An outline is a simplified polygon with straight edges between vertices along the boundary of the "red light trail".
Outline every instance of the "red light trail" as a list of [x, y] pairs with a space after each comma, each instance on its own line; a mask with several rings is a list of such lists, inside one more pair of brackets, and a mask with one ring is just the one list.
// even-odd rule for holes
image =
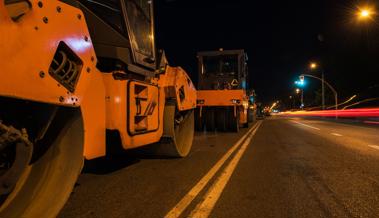
[[344, 117], [348, 118], [357, 117], [375, 117], [379, 118], [379, 108], [361, 108], [359, 109], [338, 110], [334, 110], [314, 111], [302, 111], [288, 112], [284, 112], [280, 115], [289, 116], [298, 116], [317, 117], [339, 117], [343, 118]]

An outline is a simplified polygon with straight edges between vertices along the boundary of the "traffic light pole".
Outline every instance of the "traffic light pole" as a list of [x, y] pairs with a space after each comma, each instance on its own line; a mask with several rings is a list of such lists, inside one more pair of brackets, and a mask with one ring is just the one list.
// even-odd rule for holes
[[[303, 74], [299, 77], [306, 77], [304, 76], [316, 79], [321, 81], [323, 83], [321, 84], [326, 84], [332, 91], [334, 93], [335, 101], [335, 110], [338, 110], [338, 94], [336, 90], [324, 79], [324, 75], [323, 77], [322, 75], [323, 78], [321, 78], [311, 75], [307, 74]], [[325, 93], [324, 92], [326, 91], [323, 91], [323, 97]]]

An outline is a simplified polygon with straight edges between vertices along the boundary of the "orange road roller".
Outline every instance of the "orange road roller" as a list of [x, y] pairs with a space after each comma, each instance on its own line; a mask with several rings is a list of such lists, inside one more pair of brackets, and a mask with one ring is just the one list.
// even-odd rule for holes
[[227, 131], [238, 132], [240, 127], [248, 127], [249, 123], [253, 121], [254, 117], [254, 96], [253, 92], [249, 93], [248, 88], [248, 73], [247, 56], [244, 50], [225, 50], [221, 49], [218, 51], [213, 51], [199, 52], [197, 56], [199, 66], [197, 106], [196, 115], [196, 128], [199, 132], [205, 130], [210, 131]]
[[[129, 149], [153, 144], [151, 151], [156, 154], [177, 157], [185, 157], [190, 151], [192, 145], [194, 130], [194, 108], [196, 108], [196, 90], [190, 78], [182, 68], [169, 66], [164, 53], [155, 48], [154, 35], [153, 4], [150, 0], [0, 0], [0, 179], [0, 217], [9, 218], [23, 217], [27, 218], [56, 217], [68, 198], [81, 171], [85, 159], [94, 159], [105, 155], [116, 148]], [[107, 140], [115, 137], [119, 140]]]

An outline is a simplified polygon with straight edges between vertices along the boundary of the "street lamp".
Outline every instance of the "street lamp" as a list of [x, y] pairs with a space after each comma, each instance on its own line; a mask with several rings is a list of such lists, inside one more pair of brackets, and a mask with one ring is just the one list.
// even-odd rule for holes
[[309, 67], [311, 68], [309, 69], [316, 69], [317, 67], [317, 63], [312, 62], [312, 64], [311, 62]]
[[366, 10], [362, 10], [360, 13], [360, 17], [365, 18], [370, 16], [370, 11]]
[[366, 8], [364, 9], [360, 9], [358, 13], [358, 17], [362, 19], [365, 19], [370, 17], [372, 13], [370, 9]]
[[357, 14], [357, 18], [360, 20], [365, 20], [372, 19], [373, 15], [375, 14], [375, 10], [373, 8], [366, 6], [367, 7], [358, 8]]

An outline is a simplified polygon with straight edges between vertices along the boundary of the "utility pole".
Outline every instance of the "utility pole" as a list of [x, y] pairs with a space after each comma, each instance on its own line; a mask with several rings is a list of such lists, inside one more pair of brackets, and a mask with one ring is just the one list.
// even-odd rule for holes
[[324, 71], [322, 71], [322, 110], [325, 110], [325, 84]]

